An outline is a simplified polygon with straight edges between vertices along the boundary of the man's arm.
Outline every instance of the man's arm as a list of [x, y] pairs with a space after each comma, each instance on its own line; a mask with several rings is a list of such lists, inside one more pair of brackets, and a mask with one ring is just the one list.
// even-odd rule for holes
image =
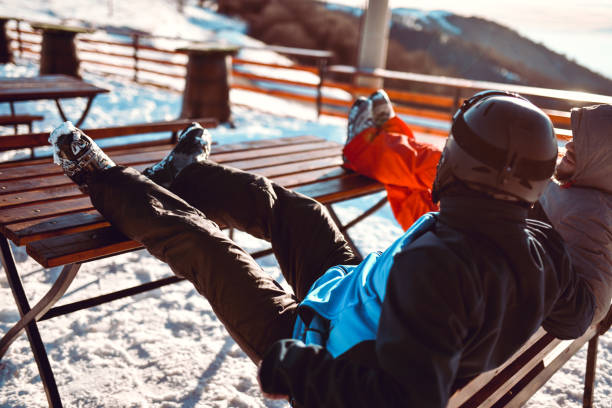
[[553, 308], [544, 321], [542, 325], [546, 331], [560, 339], [575, 339], [584, 333], [592, 321], [595, 306], [593, 294], [587, 282], [573, 263], [563, 240], [559, 234], [551, 225], [528, 219], [528, 229], [537, 237], [543, 237], [540, 241], [546, 244], [546, 255], [555, 268], [561, 292]]

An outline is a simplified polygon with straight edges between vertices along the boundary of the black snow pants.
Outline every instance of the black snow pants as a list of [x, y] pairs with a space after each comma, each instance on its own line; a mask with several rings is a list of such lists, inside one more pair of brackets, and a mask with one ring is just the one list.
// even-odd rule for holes
[[[284, 188], [265, 178], [210, 162], [192, 164], [181, 172], [168, 191], [152, 182], [133, 169], [117, 166], [97, 173], [89, 183], [90, 194], [93, 204], [111, 224], [130, 238], [143, 244], [151, 254], [169, 265], [175, 274], [192, 282], [197, 290], [208, 300], [217, 316], [234, 339], [254, 362], [258, 362], [271, 344], [280, 339], [291, 337], [299, 303], [316, 279], [330, 267], [339, 264], [357, 264], [358, 260], [324, 206], [312, 199]], [[270, 242], [284, 277], [295, 293], [287, 292], [242, 249], [220, 230], [217, 224], [233, 227]]]

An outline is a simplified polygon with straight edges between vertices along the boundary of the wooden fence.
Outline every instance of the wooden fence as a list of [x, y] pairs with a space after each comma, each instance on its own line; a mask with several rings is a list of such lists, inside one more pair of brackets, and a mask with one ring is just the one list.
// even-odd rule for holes
[[[451, 118], [464, 99], [481, 90], [494, 89], [517, 92], [531, 99], [548, 113], [557, 129], [557, 135], [562, 141], [571, 138], [569, 109], [558, 110], [558, 101], [564, 101], [567, 106], [582, 106], [599, 103], [612, 103], [612, 97], [589, 93], [541, 88], [385, 70], [359, 70], [352, 66], [328, 65], [333, 54], [327, 51], [270, 46], [258, 48], [243, 48], [244, 51], [274, 52], [290, 58], [282, 63], [262, 62], [262, 58], [250, 57], [233, 58], [232, 88], [271, 95], [313, 105], [318, 115], [328, 115], [345, 117], [353, 99], [359, 95], [366, 95], [376, 90], [354, 85], [356, 76], [368, 76], [419, 86], [420, 92], [385, 88], [398, 113], [404, 116], [415, 131], [446, 137]], [[181, 91], [184, 86], [185, 70], [187, 59], [185, 53], [175, 49], [193, 42], [185, 39], [151, 36], [147, 34], [124, 34], [116, 32], [107, 32], [107, 38], [102, 39], [95, 34], [80, 34], [77, 38], [77, 48], [84, 70], [127, 77], [136, 82]], [[24, 20], [12, 20], [7, 26], [9, 36], [12, 40], [12, 51], [22, 57], [35, 60], [39, 58], [41, 35]], [[291, 64], [290, 57], [309, 58], [311, 65]], [[162, 41], [174, 45], [165, 47], [154, 45]]]

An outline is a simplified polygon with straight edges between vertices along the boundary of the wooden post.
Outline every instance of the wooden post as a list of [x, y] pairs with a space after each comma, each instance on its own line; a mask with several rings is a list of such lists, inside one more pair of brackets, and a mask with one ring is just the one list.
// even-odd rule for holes
[[317, 118], [319, 118], [321, 114], [322, 106], [322, 88], [326, 73], [327, 67], [327, 58], [322, 58], [318, 60], [318, 65], [319, 81], [317, 85], [317, 97], [316, 102], [317, 114]]
[[206, 117], [216, 118], [221, 123], [230, 121], [231, 113], [229, 95], [231, 84], [231, 74], [232, 70], [231, 59], [237, 52], [239, 48], [234, 46], [220, 45], [210, 45], [202, 44], [179, 49], [176, 51], [187, 52], [188, 58], [185, 87], [183, 95], [181, 118]]
[[138, 59], [139, 39], [139, 35], [137, 34], [133, 34], [135, 35], [132, 35], [133, 44], [134, 52], [133, 50], [134, 66], [134, 72], [133, 81], [137, 83], [138, 81]]
[[90, 33], [94, 30], [78, 27], [72, 27], [49, 24], [32, 24], [32, 28], [42, 30], [42, 41], [40, 59], [40, 69], [39, 74], [64, 74], [80, 78], [79, 71], [80, 62], [77, 55], [75, 41], [75, 36], [80, 33]]
[[4, 17], [0, 17], [0, 63], [8, 63], [12, 61], [12, 54], [10, 46], [10, 38], [7, 33], [6, 29], [6, 25], [9, 20], [9, 18]]
[[19, 55], [20, 58], [23, 57], [23, 44], [21, 36], [21, 31], [20, 26], [21, 20], [17, 18], [16, 23], [17, 41], [18, 41]]

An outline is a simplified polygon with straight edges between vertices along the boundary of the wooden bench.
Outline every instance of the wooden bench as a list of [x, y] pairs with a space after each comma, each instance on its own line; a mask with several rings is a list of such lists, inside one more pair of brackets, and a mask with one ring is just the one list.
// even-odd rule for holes
[[[181, 280], [175, 276], [57, 307], [51, 307], [63, 294], [78, 271], [81, 263], [141, 248], [140, 244], [130, 240], [112, 228], [92, 206], [90, 202], [49, 158], [0, 164], [0, 252], [8, 279], [16, 299], [24, 323], [11, 329], [7, 336], [16, 337], [25, 328], [38, 365], [41, 378], [51, 406], [61, 406], [60, 396], [38, 330], [36, 322], [146, 291]], [[377, 182], [341, 168], [341, 145], [311, 136], [302, 136], [213, 146], [212, 160], [266, 176], [279, 183], [315, 198], [325, 204], [344, 232], [384, 204], [385, 197], [357, 218], [342, 226], [330, 204], [381, 191], [384, 187]], [[448, 407], [515, 407], [527, 400], [585, 343], [590, 342], [587, 375], [586, 403], [592, 390], [598, 333], [603, 333], [610, 325], [608, 316], [607, 322], [590, 328], [581, 338], [571, 341], [560, 341], [540, 330], [502, 367], [480, 375], [453, 395]], [[30, 309], [7, 239], [18, 245], [25, 245], [28, 254], [44, 267], [65, 266], [50, 292]], [[166, 140], [105, 149], [117, 163], [141, 170], [163, 158], [175, 141], [171, 137]], [[163, 123], [85, 130], [96, 139], [120, 135], [140, 134], [155, 131], [178, 131], [191, 122], [183, 120]], [[38, 133], [24, 136], [0, 138], [0, 150], [47, 145], [48, 133]], [[256, 257], [270, 252], [265, 250], [252, 255]]]
[[18, 125], [28, 125], [28, 132], [32, 134], [32, 123], [35, 121], [39, 121], [44, 119], [44, 116], [36, 115], [21, 114], [19, 115], [4, 115], [0, 116], [0, 126], [14, 126], [14, 133], [17, 134], [18, 132]]
[[588, 341], [588, 346], [583, 397], [583, 407], [592, 407], [593, 390], [596, 368], [597, 349], [599, 337], [608, 331], [612, 322], [612, 306], [606, 317], [599, 323], [591, 326], [580, 338], [573, 340], [560, 340], [547, 333], [541, 328], [507, 361], [501, 366], [491, 371], [483, 373], [454, 393], [449, 402], [448, 408], [520, 407], [536, 393], [547, 381], [559, 369]]
[[[6, 274], [22, 318], [1, 340], [0, 357], [23, 330], [27, 332], [49, 403], [53, 407], [61, 406], [61, 400], [38, 329], [36, 322], [146, 291], [182, 280], [174, 276], [57, 307], [52, 306], [65, 292], [77, 273], [82, 263], [142, 248], [139, 243], [128, 239], [113, 228], [93, 207], [90, 201], [49, 157], [0, 164], [0, 250]], [[332, 207], [332, 203], [383, 191], [384, 187], [378, 182], [346, 170], [342, 168], [341, 145], [312, 136], [301, 136], [213, 146], [212, 160], [268, 177], [280, 184], [315, 198], [326, 205], [343, 232], [386, 203], [386, 197], [352, 221], [342, 225]], [[11, 252], [8, 239], [17, 245], [25, 245], [27, 254], [45, 267], [63, 266], [62, 271], [49, 292], [35, 305], [30, 307], [19, 277], [18, 269]], [[142, 170], [162, 159], [174, 145], [175, 138], [171, 136], [165, 140], [104, 148], [116, 163]], [[175, 132], [187, 126], [191, 119], [170, 122], [84, 130], [94, 139], [167, 131]], [[0, 151], [25, 147], [47, 146], [48, 133], [0, 137]], [[264, 249], [252, 255], [258, 257], [272, 252]], [[197, 120], [205, 126], [214, 126], [214, 122]], [[349, 236], [345, 234], [352, 246], [356, 249]]]

